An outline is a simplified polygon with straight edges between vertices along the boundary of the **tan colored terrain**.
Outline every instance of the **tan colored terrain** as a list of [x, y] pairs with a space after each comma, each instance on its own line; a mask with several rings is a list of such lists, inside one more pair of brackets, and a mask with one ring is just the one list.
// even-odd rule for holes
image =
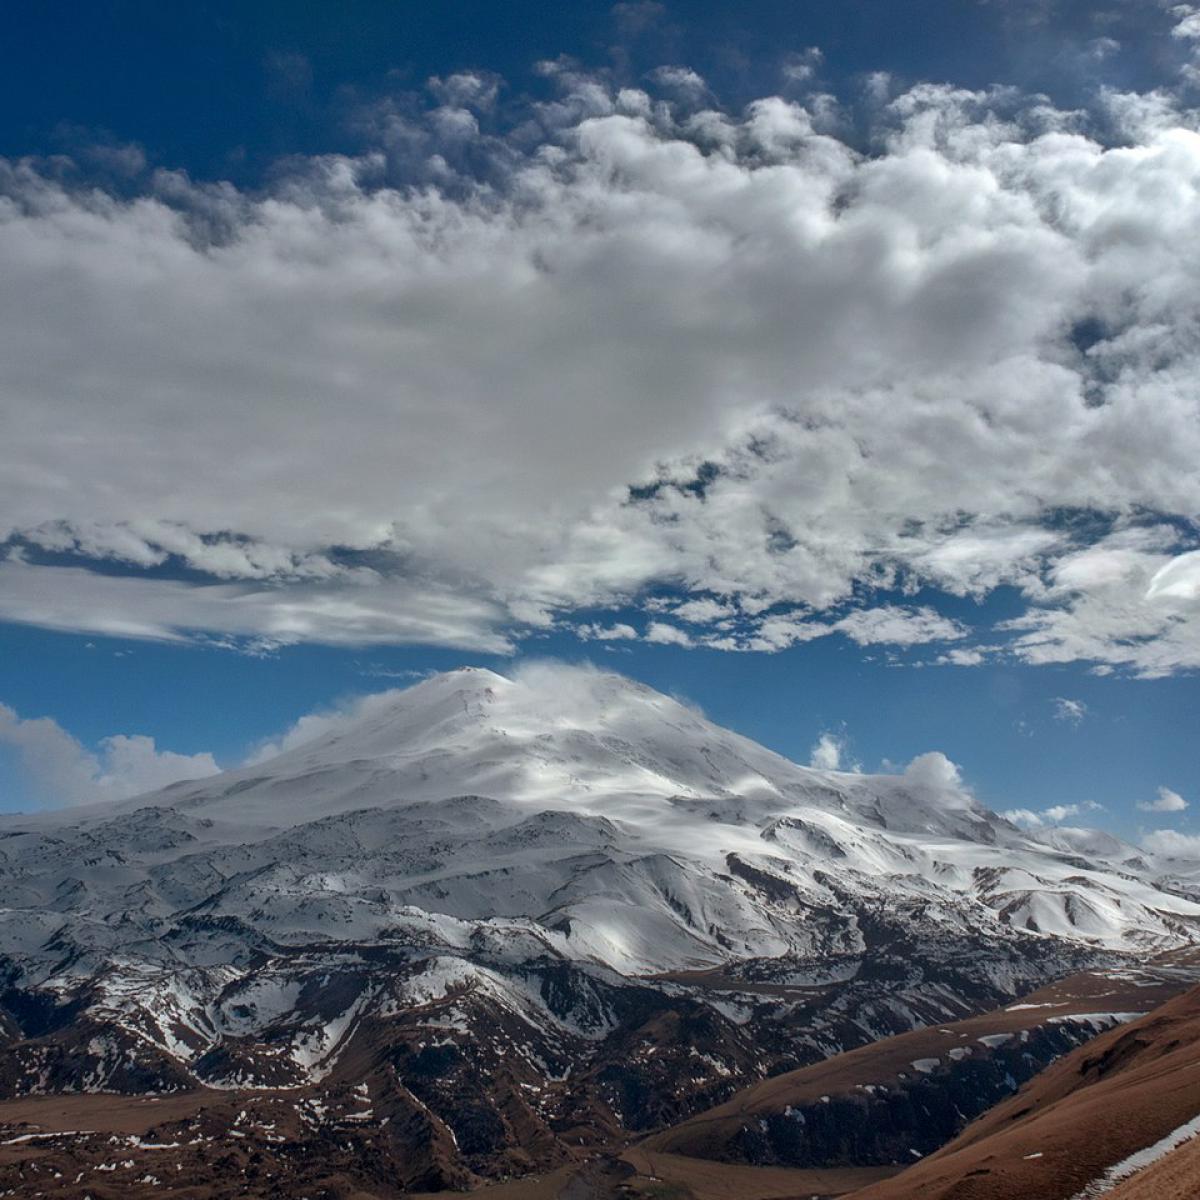
[[[852, 1193], [856, 1200], [1066, 1200], [1103, 1175], [1107, 1168], [1168, 1135], [1200, 1114], [1200, 987], [1170, 1001], [1144, 1019], [1102, 1035], [1049, 1068], [1009, 1100], [990, 1110], [940, 1151], [896, 1177]], [[1191, 1200], [1200, 1195], [1195, 1151], [1181, 1157], [1168, 1169], [1164, 1164], [1154, 1169]], [[1147, 1169], [1123, 1185], [1134, 1200], [1161, 1200]]]
[[1200, 1138], [1193, 1139], [1107, 1193], [1105, 1200], [1195, 1200], [1200, 1194]]
[[634, 1147], [621, 1156], [639, 1172], [635, 1181], [639, 1190], [653, 1194], [653, 1183], [660, 1180], [679, 1189], [694, 1200], [784, 1200], [791, 1197], [838, 1196], [895, 1175], [896, 1167], [869, 1167], [826, 1169], [796, 1169], [744, 1166], [655, 1152]]

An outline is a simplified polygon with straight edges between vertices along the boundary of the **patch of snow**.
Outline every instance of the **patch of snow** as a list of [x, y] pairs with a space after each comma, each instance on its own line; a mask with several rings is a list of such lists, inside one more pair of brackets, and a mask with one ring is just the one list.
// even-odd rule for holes
[[1115, 1188], [1120, 1183], [1162, 1158], [1200, 1133], [1200, 1114], [1152, 1144], [1134, 1153], [1110, 1167], [1099, 1177], [1074, 1195], [1070, 1200], [1094, 1200]]
[[998, 1049], [1014, 1039], [1014, 1033], [999, 1033], [980, 1036], [976, 1040], [991, 1049]]

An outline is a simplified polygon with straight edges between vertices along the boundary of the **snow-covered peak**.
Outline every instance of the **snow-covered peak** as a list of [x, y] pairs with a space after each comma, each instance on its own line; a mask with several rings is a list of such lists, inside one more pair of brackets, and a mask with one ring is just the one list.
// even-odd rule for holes
[[281, 753], [225, 775], [169, 788], [136, 803], [165, 804], [218, 820], [278, 828], [367, 807], [395, 807], [461, 795], [484, 795], [525, 810], [559, 809], [622, 821], [656, 835], [655, 844], [663, 850], [695, 850], [687, 806], [706, 805], [705, 829], [711, 829], [713, 811], [720, 810], [720, 823], [754, 839], [769, 819], [812, 808], [895, 832], [973, 837], [992, 842], [1003, 825], [973, 799], [943, 755], [923, 755], [904, 776], [864, 776], [809, 769], [711, 722], [694, 709], [643, 684], [593, 668], [534, 663], [508, 677], [472, 668], [435, 675], [409, 688], [367, 697], [351, 710], [299, 730], [313, 735], [289, 739]]
[[1175, 944], [1200, 914], [1190, 895], [1165, 893], [1135, 862], [1087, 861], [1089, 850], [1106, 857], [1111, 847], [1064, 837], [1053, 846], [1035, 840], [978, 804], [944, 754], [923, 754], [901, 775], [850, 774], [806, 768], [712, 722], [684, 703], [610, 672], [537, 663], [505, 676], [482, 670], [454, 671], [364, 699], [347, 711], [305, 720], [261, 761], [210, 779], [181, 783], [133, 801], [57, 815], [52, 822], [9, 819], [0, 881], [16, 900], [0, 934], [35, 957], [54, 951], [64, 910], [88, 915], [78, 923], [81, 961], [102, 961], [127, 934], [148, 946], [176, 913], [241, 924], [274, 941], [390, 937], [418, 922], [418, 938], [464, 945], [503, 943], [640, 973], [689, 968], [741, 958], [812, 952], [821, 937], [811, 914], [825, 912], [852, 946], [865, 941], [876, 917], [860, 929], [846, 913], [898, 907], [925, 929], [975, 927], [982, 921], [1109, 947]]

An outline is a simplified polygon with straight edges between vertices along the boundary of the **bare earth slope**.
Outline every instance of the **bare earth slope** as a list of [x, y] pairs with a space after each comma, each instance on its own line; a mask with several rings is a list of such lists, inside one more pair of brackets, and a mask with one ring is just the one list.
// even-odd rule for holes
[[1192, 973], [1162, 970], [1077, 974], [1000, 1010], [953, 1023], [939, 1024], [881, 1040], [805, 1068], [768, 1078], [737, 1093], [732, 1099], [642, 1142], [645, 1149], [716, 1160], [821, 1168], [912, 1163], [913, 1158], [931, 1154], [957, 1134], [970, 1119], [1012, 1095], [1016, 1088], [1054, 1061], [1101, 1032], [1138, 1019], [1186, 987]]
[[1195, 1151], [1162, 1159], [1154, 1174], [1134, 1175], [1117, 1190], [1105, 1191], [1104, 1179], [1115, 1165], [1176, 1133], [1181, 1140], [1200, 1114], [1200, 989], [1192, 989], [1139, 1020], [1106, 1033], [1049, 1067], [1012, 1098], [992, 1109], [936, 1154], [886, 1182], [854, 1192], [854, 1200], [1068, 1200], [1103, 1195], [1166, 1200], [1154, 1188], [1156, 1179], [1173, 1179], [1173, 1187], [1191, 1186], [1179, 1194], [1190, 1198], [1200, 1194]]
[[1107, 1200], [1193, 1200], [1200, 1195], [1200, 1137], [1193, 1138], [1106, 1193]]

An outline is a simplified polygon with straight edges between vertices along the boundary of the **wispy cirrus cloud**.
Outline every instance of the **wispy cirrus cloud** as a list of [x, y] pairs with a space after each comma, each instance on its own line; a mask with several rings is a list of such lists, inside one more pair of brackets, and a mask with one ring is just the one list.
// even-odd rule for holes
[[1087, 706], [1083, 701], [1064, 697], [1057, 697], [1052, 700], [1054, 711], [1054, 719], [1077, 727], [1082, 723], [1087, 714]]

